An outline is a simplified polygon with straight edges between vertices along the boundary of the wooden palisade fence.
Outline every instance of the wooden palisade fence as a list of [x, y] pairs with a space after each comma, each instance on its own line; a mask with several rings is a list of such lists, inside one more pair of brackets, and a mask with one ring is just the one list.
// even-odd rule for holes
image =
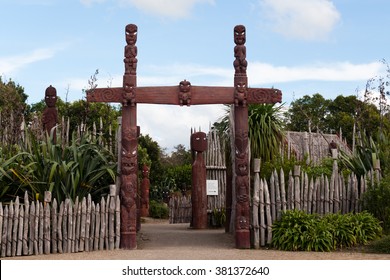
[[367, 182], [380, 179], [379, 171], [373, 171], [358, 180], [357, 176], [353, 174], [349, 175], [347, 180], [338, 172], [337, 161], [334, 162], [332, 176], [329, 178], [323, 175], [316, 178], [309, 178], [307, 174], [300, 171], [300, 166], [295, 166], [294, 171], [289, 173], [287, 182], [285, 182], [285, 175], [282, 168], [279, 173], [275, 169], [269, 181], [259, 178], [260, 164], [260, 160], [255, 160], [254, 169], [254, 178], [252, 212], [253, 247], [257, 248], [271, 243], [272, 237], [272, 225], [275, 220], [281, 217], [283, 211], [296, 209], [309, 213], [315, 213], [322, 215], [329, 213], [340, 213], [345, 214], [351, 212], [361, 212], [361, 206], [359, 202], [367, 188]]
[[0, 257], [7, 257], [59, 253], [72, 253], [85, 251], [108, 250], [119, 248], [120, 236], [120, 205], [118, 196], [108, 196], [106, 199], [102, 198], [100, 203], [95, 204], [91, 199], [90, 195], [80, 201], [77, 197], [74, 203], [68, 199], [58, 205], [55, 198], [52, 203], [35, 201], [30, 202], [26, 193], [22, 205], [18, 197], [8, 205], [3, 206], [0, 201]]

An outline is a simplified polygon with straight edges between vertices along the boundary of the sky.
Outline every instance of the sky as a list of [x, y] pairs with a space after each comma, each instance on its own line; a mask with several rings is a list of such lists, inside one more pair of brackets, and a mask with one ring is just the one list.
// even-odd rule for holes
[[[386, 67], [382, 60], [390, 60], [389, 54], [390, 38], [387, 29], [390, 25], [390, 1], [385, 0], [195, 0], [0, 0], [0, 75], [4, 81], [11, 79], [25, 88], [29, 105], [43, 99], [45, 90], [50, 84], [55, 87], [60, 98], [72, 101], [86, 98], [83, 89], [88, 89], [88, 81], [98, 68], [97, 87], [121, 87], [124, 67], [125, 26], [130, 23], [138, 25], [138, 51], [137, 82], [138, 86], [178, 85], [184, 79], [189, 80], [192, 85], [215, 86], [233, 86], [234, 68], [234, 54], [233, 27], [241, 23], [246, 26], [247, 72], [250, 87], [274, 87], [283, 91], [283, 103], [286, 107], [293, 101], [307, 95], [319, 93], [326, 98], [333, 99], [339, 95], [359, 95], [364, 89], [368, 79], [385, 75]], [[191, 128], [208, 132], [210, 125], [226, 114], [223, 105], [207, 105], [187, 107], [141, 104], [138, 107], [137, 120], [143, 135], [149, 134], [163, 148], [171, 150], [180, 143], [188, 148]]]

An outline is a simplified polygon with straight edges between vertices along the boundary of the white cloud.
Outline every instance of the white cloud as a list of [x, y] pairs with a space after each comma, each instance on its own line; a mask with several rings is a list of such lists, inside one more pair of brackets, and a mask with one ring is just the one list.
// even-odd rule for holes
[[12, 56], [4, 57], [0, 57], [0, 74], [12, 74], [16, 72], [20, 69], [30, 64], [35, 62], [52, 58], [58, 50], [58, 48], [40, 48], [27, 53]]
[[276, 66], [269, 64], [257, 62], [250, 63], [248, 67], [248, 75], [250, 84], [275, 83], [311, 80], [318, 81], [364, 81], [381, 73], [383, 73], [384, 67], [380, 61], [363, 64], [353, 64], [349, 62], [342, 62], [323, 64], [317, 64], [313, 65], [289, 67], [285, 66]]
[[267, 22], [271, 27], [275, 31], [282, 34], [287, 37], [309, 40], [322, 40], [326, 39], [335, 26], [339, 21], [341, 17], [339, 12], [331, 1], [327, 0], [260, 0], [261, 13], [265, 16]]

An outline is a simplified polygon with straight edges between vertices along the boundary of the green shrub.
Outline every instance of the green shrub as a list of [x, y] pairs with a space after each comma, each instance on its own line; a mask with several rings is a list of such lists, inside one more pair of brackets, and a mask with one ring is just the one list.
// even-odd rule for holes
[[151, 200], [150, 202], [149, 209], [149, 213], [150, 217], [160, 219], [167, 219], [169, 216], [169, 211], [168, 206], [164, 203]]
[[390, 235], [387, 235], [380, 239], [372, 242], [368, 245], [368, 251], [374, 253], [379, 253], [390, 254]]
[[362, 204], [364, 209], [371, 213], [378, 219], [383, 223], [382, 225], [385, 232], [390, 234], [390, 176], [388, 175], [381, 180], [380, 184], [375, 184], [369, 187], [363, 196]]
[[379, 220], [374, 217], [368, 212], [364, 212], [356, 214], [329, 214], [322, 217], [316, 214], [308, 214], [301, 211], [294, 210], [284, 212], [281, 218], [275, 222], [272, 227], [272, 236], [271, 246], [281, 250], [296, 251], [330, 251], [335, 249], [367, 244], [368, 241], [374, 240], [382, 235], [382, 230]]

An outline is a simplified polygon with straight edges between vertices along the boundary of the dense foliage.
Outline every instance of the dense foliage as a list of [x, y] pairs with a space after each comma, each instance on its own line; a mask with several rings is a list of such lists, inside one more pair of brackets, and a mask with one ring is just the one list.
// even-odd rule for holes
[[47, 137], [44, 141], [37, 141], [34, 135], [28, 133], [28, 137], [25, 141], [25, 145], [18, 146], [19, 151], [15, 155], [8, 157], [0, 148], [0, 181], [1, 195], [0, 199], [8, 201], [18, 195], [22, 196], [26, 190], [33, 199], [38, 198], [42, 200], [45, 191], [52, 191], [52, 197], [57, 199], [57, 201], [62, 201], [66, 198], [70, 198], [74, 201], [77, 196], [81, 198], [90, 193], [94, 200], [99, 200], [101, 195], [107, 194], [109, 184], [115, 183], [116, 169], [117, 164], [113, 155], [95, 142], [86, 133], [80, 140], [74, 136], [69, 145], [62, 145], [60, 138], [54, 145], [51, 138]]
[[301, 211], [292, 210], [284, 212], [279, 220], [275, 221], [272, 227], [272, 240], [271, 245], [277, 249], [291, 251], [331, 251], [340, 248], [346, 248], [358, 245], [364, 245], [371, 241], [379, 238], [382, 234], [382, 229], [379, 221], [368, 212], [363, 212], [355, 214], [329, 214], [322, 217], [315, 214], [308, 214]]

